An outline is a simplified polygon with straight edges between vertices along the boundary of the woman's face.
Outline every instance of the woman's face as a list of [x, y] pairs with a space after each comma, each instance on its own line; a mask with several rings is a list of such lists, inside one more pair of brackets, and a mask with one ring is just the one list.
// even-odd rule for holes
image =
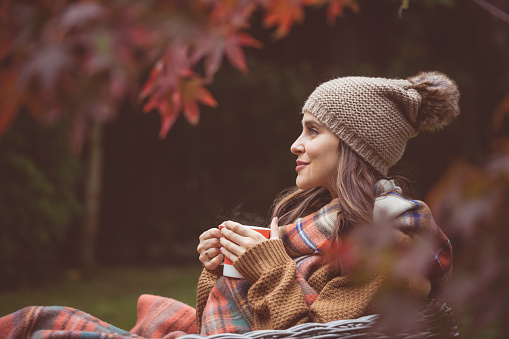
[[307, 189], [322, 186], [326, 187], [334, 198], [335, 194], [331, 186], [336, 174], [339, 161], [339, 154], [338, 150], [339, 142], [339, 138], [329, 130], [317, 119], [307, 112], [303, 114], [302, 125], [302, 133], [291, 146], [291, 152], [298, 156], [296, 170], [298, 173], [296, 180], [296, 185], [302, 189]]

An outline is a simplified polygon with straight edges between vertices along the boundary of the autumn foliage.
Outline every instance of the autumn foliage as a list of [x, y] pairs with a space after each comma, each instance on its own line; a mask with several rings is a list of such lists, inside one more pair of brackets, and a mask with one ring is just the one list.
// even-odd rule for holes
[[[199, 104], [215, 107], [216, 101], [206, 88], [225, 59], [242, 73], [248, 72], [244, 49], [248, 47], [261, 48], [262, 44], [247, 33], [254, 13], [261, 12], [263, 24], [269, 29], [274, 29], [274, 38], [281, 38], [288, 34], [292, 26], [304, 19], [305, 6], [328, 6], [327, 20], [332, 23], [345, 7], [357, 10], [356, 0], [198, 0], [194, 1], [70, 0], [57, 1], [47, 0], [6, 0], [0, 6], [0, 133], [4, 132], [21, 109], [26, 109], [36, 118], [45, 123], [63, 121], [68, 124], [74, 145], [79, 148], [86, 137], [92, 122], [108, 122], [116, 117], [123, 100], [142, 100], [144, 112], [157, 111], [161, 117], [160, 137], [164, 137], [182, 111], [189, 123], [196, 124], [200, 116]], [[149, 72], [148, 79], [141, 85]]]
[[509, 236], [507, 225], [509, 221], [509, 139], [504, 129], [504, 123], [509, 115], [509, 95], [506, 95], [495, 110], [491, 122], [491, 149], [483, 161], [477, 164], [463, 159], [456, 159], [430, 191], [427, 198], [434, 216], [455, 245], [454, 249], [455, 273], [448, 285], [446, 296], [457, 314], [471, 320], [463, 324], [465, 337], [471, 337], [488, 328], [494, 333], [508, 333], [509, 325], [506, 320], [509, 313], [509, 294], [506, 287], [509, 276], [509, 260], [507, 256], [507, 243]]

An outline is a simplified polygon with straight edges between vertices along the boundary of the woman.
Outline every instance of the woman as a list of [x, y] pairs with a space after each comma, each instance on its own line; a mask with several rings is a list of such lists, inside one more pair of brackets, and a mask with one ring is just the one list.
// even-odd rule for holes
[[[325, 322], [340, 319], [350, 319], [376, 312], [376, 299], [389, 284], [395, 282], [401, 292], [424, 299], [450, 274], [451, 247], [449, 241], [433, 221], [429, 209], [423, 202], [405, 199], [394, 182], [386, 179], [388, 169], [400, 159], [408, 139], [415, 136], [419, 130], [436, 130], [452, 121], [459, 113], [459, 93], [455, 84], [443, 74], [434, 72], [420, 74], [407, 80], [356, 77], [340, 78], [324, 83], [313, 92], [303, 107], [302, 133], [290, 148], [297, 157], [297, 187], [279, 199], [274, 208], [270, 240], [231, 221], [226, 222], [224, 230], [211, 229], [201, 234], [198, 252], [205, 269], [200, 279], [197, 303], [197, 325], [204, 334], [220, 333], [228, 327], [236, 332], [258, 329], [284, 329], [303, 322]], [[359, 273], [362, 259], [349, 263], [330, 248], [342, 249], [356, 228], [374, 223], [391, 228], [387, 232], [369, 229], [381, 236], [390, 234], [392, 247], [409, 254], [420, 238], [432, 239], [429, 257], [421, 255], [416, 260], [431, 260], [422, 268], [416, 261], [405, 267], [405, 272], [396, 279], [389, 274], [391, 268], [381, 262], [373, 268], [369, 278], [361, 282], [354, 281], [352, 268]], [[247, 282], [221, 277], [220, 264], [225, 256], [232, 260], [236, 269], [246, 278]], [[221, 301], [228, 300], [229, 310], [221, 309]], [[227, 327], [217, 327], [218, 319]], [[278, 224], [288, 225], [278, 229]]]
[[[320, 85], [310, 96], [303, 107], [302, 132], [290, 149], [296, 155], [297, 187], [282, 195], [274, 204], [270, 240], [232, 221], [226, 221], [224, 229], [212, 228], [202, 233], [197, 250], [204, 268], [198, 284], [196, 310], [172, 299], [144, 295], [140, 298], [138, 306], [138, 322], [131, 332], [119, 330], [78, 310], [62, 307], [29, 307], [0, 319], [0, 339], [36, 336], [40, 338], [55, 336], [73, 338], [100, 337], [106, 334], [111, 337], [158, 337], [173, 338], [188, 333], [212, 334], [229, 332], [238, 333], [261, 329], [284, 329], [300, 323], [356, 318], [379, 310], [378, 298], [391, 288], [401, 295], [425, 299], [450, 273], [451, 247], [449, 241], [434, 222], [427, 206], [422, 202], [404, 198], [399, 187], [387, 177], [387, 172], [402, 156], [407, 140], [416, 135], [419, 130], [436, 130], [452, 121], [459, 113], [459, 92], [453, 81], [441, 73], [423, 73], [405, 80], [359, 77], [338, 78]], [[382, 260], [388, 248], [402, 254], [410, 263], [397, 271], [395, 262]], [[221, 263], [226, 256], [246, 279], [237, 279], [223, 276]], [[353, 240], [366, 235], [378, 238], [365, 254]], [[377, 260], [366, 260], [366, 256], [374, 256]]]

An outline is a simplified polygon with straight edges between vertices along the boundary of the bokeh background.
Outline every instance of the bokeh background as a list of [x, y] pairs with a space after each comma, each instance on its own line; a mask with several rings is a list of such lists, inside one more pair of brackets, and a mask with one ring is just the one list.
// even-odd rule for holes
[[[0, 300], [4, 314], [34, 303], [65, 303], [102, 316], [113, 322], [133, 318], [118, 315], [129, 305], [135, 315], [135, 300], [139, 292], [161, 293], [193, 304], [195, 280], [200, 270], [196, 249], [199, 234], [229, 218], [247, 223], [266, 224], [272, 202], [279, 192], [295, 183], [294, 158], [288, 148], [300, 132], [300, 108], [311, 91], [320, 83], [338, 76], [357, 75], [405, 78], [424, 70], [439, 70], [456, 80], [461, 92], [461, 116], [450, 126], [437, 133], [423, 133], [409, 142], [404, 157], [391, 173], [409, 177], [414, 183], [415, 198], [428, 201], [437, 220], [453, 242], [455, 275], [443, 298], [454, 307], [464, 337], [501, 337], [509, 331], [509, 278], [508, 233], [509, 159], [508, 126], [506, 116], [509, 111], [509, 3], [505, 0], [432, 0], [410, 1], [408, 8], [399, 13], [407, 1], [385, 0], [335, 1], [343, 11], [336, 19], [330, 19], [329, 1], [307, 1], [315, 5], [303, 6], [303, 20], [294, 21], [287, 34], [280, 33], [281, 26], [267, 27], [266, 10], [253, 10], [243, 31], [264, 45], [243, 48], [249, 72], [239, 72], [240, 65], [225, 59], [213, 77], [204, 82], [218, 107], [199, 106], [199, 123], [191, 124], [181, 115], [167, 133], [160, 132], [165, 115], [156, 109], [146, 109], [138, 94], [157, 60], [164, 52], [161, 47], [141, 53], [131, 46], [129, 63], [112, 58], [104, 67], [110, 74], [125, 73], [122, 95], [105, 101], [108, 108], [95, 115], [79, 109], [102, 95], [103, 71], [84, 76], [73, 69], [58, 68], [67, 61], [52, 53], [34, 63], [45, 45], [58, 44], [58, 28], [50, 20], [71, 5], [91, 3], [105, 7], [114, 14], [83, 19], [78, 28], [81, 38], [91, 37], [101, 46], [108, 45], [93, 27], [114, 21], [116, 13], [135, 1], [2, 1], [0, 7], [1, 30], [0, 71], [0, 125], [4, 131], [0, 139]], [[167, 17], [155, 22], [171, 32], [171, 23], [184, 20], [191, 10], [185, 2], [175, 1]], [[82, 80], [72, 96], [65, 91], [66, 83], [52, 86], [51, 96], [44, 92], [44, 84], [51, 87], [52, 68], [59, 77], [66, 72]], [[22, 26], [42, 29], [38, 38], [24, 40], [12, 32]], [[147, 2], [140, 11], [146, 14], [157, 10], [157, 1]], [[15, 91], [25, 80], [26, 94], [14, 103]], [[121, 40], [120, 34], [111, 36], [111, 46], [131, 43]], [[35, 84], [30, 76], [38, 66], [42, 81]], [[207, 65], [197, 63], [192, 70], [207, 74]], [[94, 309], [93, 294], [105, 309]], [[188, 36], [186, 31], [172, 31], [173, 36]], [[55, 103], [63, 110], [52, 114]], [[126, 285], [126, 294], [115, 295]], [[25, 51], [15, 43], [29, 45]]]

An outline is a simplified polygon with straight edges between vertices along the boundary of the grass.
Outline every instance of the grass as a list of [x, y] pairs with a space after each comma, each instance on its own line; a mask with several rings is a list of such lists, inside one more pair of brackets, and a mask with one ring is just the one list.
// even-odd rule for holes
[[202, 268], [193, 266], [184, 268], [125, 267], [101, 268], [96, 271], [93, 278], [86, 281], [71, 279], [38, 288], [25, 288], [12, 291], [0, 291], [0, 316], [11, 313], [26, 306], [38, 305], [43, 306], [56, 305], [73, 307], [81, 310], [122, 329], [130, 330], [136, 324], [137, 300], [141, 294], [153, 294], [176, 299], [194, 307], [196, 302], [196, 289], [198, 278]]

